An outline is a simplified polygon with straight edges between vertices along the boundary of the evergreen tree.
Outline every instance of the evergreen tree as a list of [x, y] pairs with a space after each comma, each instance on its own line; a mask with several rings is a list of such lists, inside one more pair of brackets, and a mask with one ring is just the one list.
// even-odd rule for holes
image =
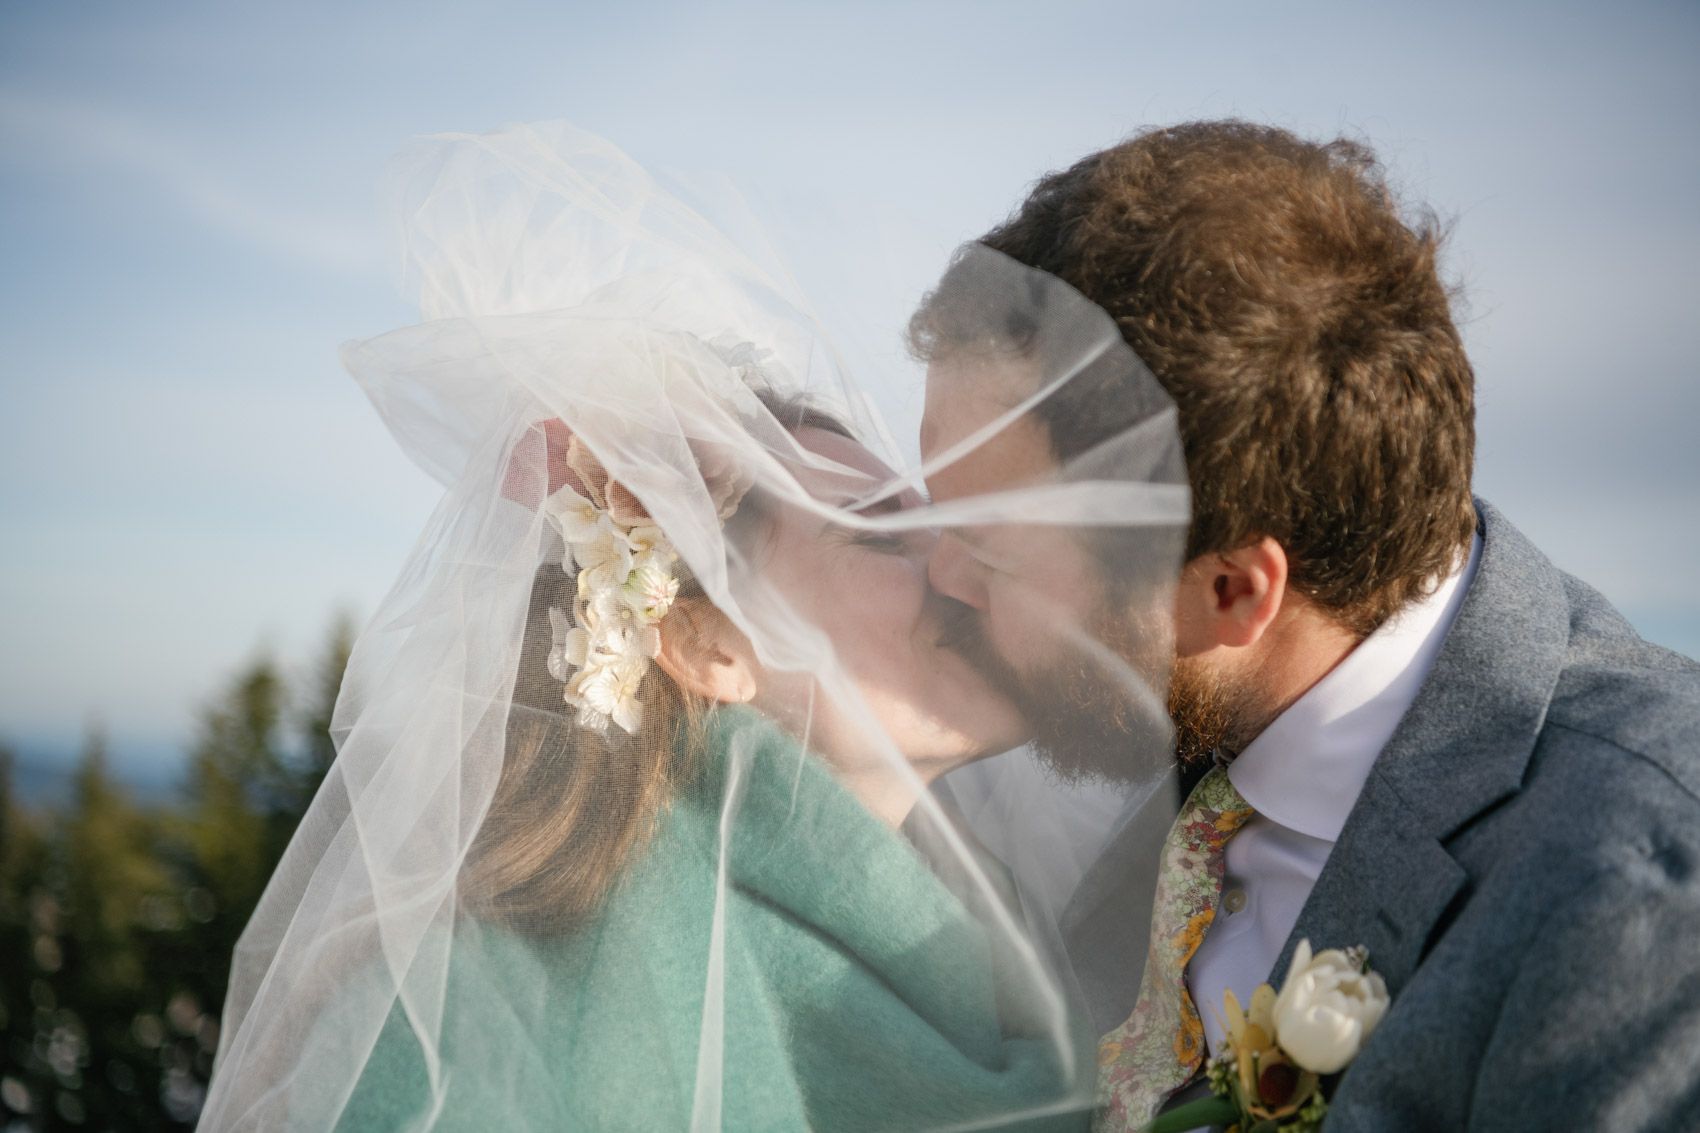
[[87, 993], [101, 999], [136, 995], [146, 988], [146, 970], [134, 931], [157, 901], [170, 894], [170, 880], [158, 856], [156, 827], [131, 801], [125, 791], [111, 780], [104, 734], [94, 729], [87, 740], [74, 780], [71, 808], [62, 827], [64, 862], [64, 900], [69, 934], [79, 960], [76, 972]]
[[147, 1128], [157, 1125], [157, 1103], [151, 1088], [154, 1052], [137, 1044], [131, 1022], [157, 994], [151, 960], [154, 935], [172, 926], [173, 884], [161, 853], [161, 830], [157, 818], [138, 808], [110, 774], [104, 736], [96, 729], [90, 733], [73, 779], [71, 798], [51, 840], [45, 868], [29, 900], [32, 975], [29, 991], [35, 1035], [22, 1065], [35, 1119], [49, 1127], [92, 1123], [102, 1127]]
[[346, 613], [341, 613], [333, 620], [329, 637], [313, 677], [309, 703], [300, 721], [303, 741], [303, 750], [298, 770], [295, 813], [298, 820], [323, 781], [335, 757], [336, 748], [330, 731], [334, 707], [341, 690], [355, 635], [354, 620]]
[[16, 757], [11, 747], [0, 745], [0, 941], [0, 955], [22, 955], [11, 947], [14, 932], [27, 934], [16, 939], [27, 942], [30, 897], [46, 871], [47, 844], [40, 821], [23, 807], [16, 798], [13, 780]]
[[11, 754], [0, 746], [0, 957], [0, 1077], [11, 1083], [0, 1095], [0, 1127], [28, 1129], [76, 1128], [185, 1129], [194, 1126], [210, 1075], [233, 948], [301, 815], [335, 758], [328, 727], [353, 640], [352, 622], [339, 617], [293, 714], [284, 681], [268, 658], [249, 664], [203, 714], [189, 759], [181, 802], [159, 814], [139, 808], [110, 773], [104, 736], [91, 732], [73, 779], [70, 801], [59, 814], [31, 814], [13, 798]]
[[188, 767], [186, 833], [195, 880], [210, 893], [217, 906], [215, 920], [231, 944], [269, 875], [273, 842], [269, 820], [288, 792], [288, 776], [276, 736], [284, 708], [284, 689], [271, 660], [261, 658], [237, 678], [223, 702], [210, 708], [203, 717], [200, 737], [191, 754]]
[[13, 780], [14, 756], [10, 748], [0, 747], [0, 958], [0, 1066], [13, 1081], [8, 1100], [0, 1103], [0, 1117], [10, 1117], [15, 1112], [9, 1102], [22, 1101], [32, 1111], [50, 1097], [51, 1075], [43, 1061], [32, 1058], [37, 1036], [37, 1005], [47, 985], [41, 982], [59, 968], [58, 909], [43, 887], [49, 874], [48, 847], [40, 821], [21, 807], [14, 796]]

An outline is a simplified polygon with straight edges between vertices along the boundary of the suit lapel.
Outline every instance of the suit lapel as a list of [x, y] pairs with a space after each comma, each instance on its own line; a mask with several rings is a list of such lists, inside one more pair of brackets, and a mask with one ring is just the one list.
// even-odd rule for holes
[[1466, 874], [1438, 840], [1412, 825], [1396, 798], [1368, 787], [1338, 841], [1274, 967], [1274, 973], [1285, 973], [1299, 939], [1309, 939], [1315, 949], [1361, 945], [1368, 949], [1372, 965], [1396, 995], [1420, 961], [1431, 930], [1455, 897], [1467, 886]]
[[1477, 500], [1484, 545], [1475, 578], [1425, 684], [1379, 758], [1271, 974], [1283, 980], [1298, 940], [1308, 938], [1316, 949], [1365, 945], [1392, 993], [1397, 994], [1426, 953], [1437, 922], [1468, 887], [1468, 877], [1446, 849], [1449, 838], [1480, 813], [1518, 790], [1562, 667], [1568, 642], [1569, 605], [1560, 573], [1491, 506]]

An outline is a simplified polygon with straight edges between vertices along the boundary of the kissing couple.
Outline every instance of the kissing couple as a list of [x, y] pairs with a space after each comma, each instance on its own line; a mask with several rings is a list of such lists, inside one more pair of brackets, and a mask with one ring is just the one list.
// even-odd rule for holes
[[397, 184], [421, 322], [344, 348], [345, 361], [408, 456], [443, 485], [442, 502], [354, 651], [332, 726], [339, 754], [237, 948], [205, 1129], [941, 1130], [946, 1129], [1677, 1129], [1700, 1101], [1700, 666], [1641, 640], [1599, 594], [1556, 568], [1472, 488], [1474, 375], [1453, 322], [1433, 225], [1410, 221], [1367, 147], [1223, 120], [1150, 130], [1043, 178], [1005, 222], [959, 250], [888, 346], [917, 360], [918, 421], [877, 408], [789, 277], [672, 195], [608, 143], [560, 124], [426, 140], [399, 160]]

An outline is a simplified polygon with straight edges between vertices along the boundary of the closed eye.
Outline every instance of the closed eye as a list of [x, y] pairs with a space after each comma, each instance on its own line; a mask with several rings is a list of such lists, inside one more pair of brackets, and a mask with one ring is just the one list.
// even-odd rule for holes
[[908, 540], [900, 533], [860, 530], [849, 532], [848, 541], [854, 545], [869, 548], [883, 553], [898, 554], [906, 553], [908, 549]]
[[822, 534], [844, 545], [859, 547], [887, 554], [906, 554], [910, 544], [903, 533], [853, 528], [830, 523], [824, 527]]
[[[847, 527], [829, 523], [826, 529], [845, 544], [864, 548], [887, 554], [907, 554], [912, 544], [906, 533]], [[857, 514], [870, 517], [894, 513], [905, 510], [900, 500], [895, 497], [888, 497], [861, 510]]]

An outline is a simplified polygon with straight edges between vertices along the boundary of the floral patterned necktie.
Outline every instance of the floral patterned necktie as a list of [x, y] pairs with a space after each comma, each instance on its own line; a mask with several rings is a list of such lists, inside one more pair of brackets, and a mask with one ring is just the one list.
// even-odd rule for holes
[[1103, 1038], [1099, 1051], [1100, 1078], [1095, 1133], [1118, 1133], [1148, 1124], [1159, 1104], [1194, 1075], [1204, 1059], [1203, 1023], [1184, 979], [1186, 968], [1215, 917], [1225, 871], [1224, 849], [1230, 837], [1255, 813], [1218, 766], [1205, 775], [1188, 797], [1165, 842], [1153, 905], [1152, 930], [1138, 1003], [1127, 1021]]

